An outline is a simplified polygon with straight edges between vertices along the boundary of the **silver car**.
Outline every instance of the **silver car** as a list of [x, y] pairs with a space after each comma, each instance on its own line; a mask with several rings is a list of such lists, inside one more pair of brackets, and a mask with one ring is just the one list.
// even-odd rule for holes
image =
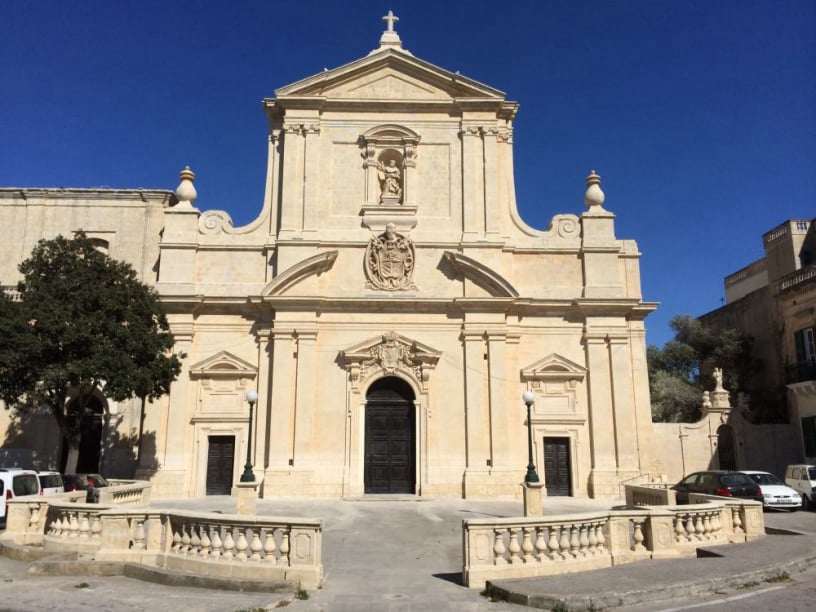
[[797, 491], [786, 485], [781, 479], [770, 473], [762, 471], [747, 470], [743, 470], [742, 473], [746, 474], [755, 482], [760, 485], [763, 497], [763, 507], [766, 509], [772, 508], [787, 509], [793, 511], [799, 510], [802, 506], [802, 497]]

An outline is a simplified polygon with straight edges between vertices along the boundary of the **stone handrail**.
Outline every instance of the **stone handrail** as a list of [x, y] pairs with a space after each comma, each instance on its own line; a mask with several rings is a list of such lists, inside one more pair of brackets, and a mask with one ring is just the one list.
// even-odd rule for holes
[[679, 506], [660, 506], [546, 517], [491, 519], [471, 519], [463, 521], [463, 581], [469, 588], [483, 588], [487, 580], [542, 576], [601, 568], [647, 559], [693, 555], [699, 546], [743, 542], [764, 535], [764, 521], [761, 502], [706, 496], [702, 503]]
[[99, 488], [99, 504], [135, 504], [144, 505], [149, 504], [151, 497], [151, 486], [148, 482], [140, 481], [110, 480], [108, 487]]
[[[45, 531], [45, 521], [51, 503], [70, 503], [85, 502], [87, 494], [86, 490], [46, 495], [35, 495], [20, 497], [7, 501], [7, 524], [5, 532], [0, 536], [0, 540], [22, 545], [40, 545]], [[112, 480], [109, 487], [100, 488], [99, 504], [92, 504], [97, 509], [123, 504], [147, 504], [150, 499], [151, 483], [144, 481], [120, 480]]]
[[[220, 578], [265, 582], [276, 581], [307, 589], [320, 588], [323, 579], [322, 554], [322, 521], [315, 519], [302, 519], [164, 510], [122, 505], [110, 506], [52, 499], [50, 504], [38, 507], [36, 525], [45, 530], [40, 540], [44, 552], [92, 555], [95, 561], [142, 564], [169, 570]], [[34, 538], [19, 538], [13, 541], [18, 544], [35, 544]]]
[[631, 508], [635, 506], [645, 506], [672, 505], [676, 504], [676, 492], [668, 487], [668, 483], [651, 483], [653, 484], [635, 485], [625, 485], [625, 498], [627, 507]]
[[98, 561], [132, 562], [173, 570], [224, 578], [285, 582], [308, 589], [322, 586], [322, 522], [317, 520], [152, 510], [146, 506], [150, 498], [150, 484], [142, 481], [111, 481], [111, 486], [100, 489], [99, 503], [85, 503], [86, 491], [80, 491], [43, 496], [35, 495], [8, 500], [7, 527], [0, 541], [22, 546], [41, 546], [45, 553], [69, 553], [91, 555]]

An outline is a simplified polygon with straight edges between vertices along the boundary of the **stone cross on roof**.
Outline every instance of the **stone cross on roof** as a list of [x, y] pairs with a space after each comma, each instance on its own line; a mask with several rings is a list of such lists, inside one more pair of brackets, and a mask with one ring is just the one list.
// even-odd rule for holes
[[394, 31], [394, 26], [393, 28], [395, 22], [399, 21], [399, 18], [394, 15], [392, 11], [389, 8], [388, 14], [382, 17], [383, 21], [387, 22], [387, 31], [392, 32]]
[[389, 9], [388, 14], [381, 19], [387, 23], [387, 29], [382, 34], [380, 41], [380, 47], [395, 46], [401, 48], [402, 44], [398, 34], [394, 29], [395, 22], [399, 21], [399, 18], [394, 15], [392, 10]]

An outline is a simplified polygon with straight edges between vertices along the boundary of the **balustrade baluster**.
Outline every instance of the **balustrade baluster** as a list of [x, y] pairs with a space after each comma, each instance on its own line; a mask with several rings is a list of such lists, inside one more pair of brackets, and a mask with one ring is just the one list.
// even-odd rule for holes
[[563, 559], [567, 559], [569, 554], [570, 544], [570, 534], [568, 525], [562, 525], [558, 527], [560, 528], [561, 536], [559, 542], [560, 554]]
[[503, 565], [507, 563], [505, 556], [506, 549], [504, 543], [504, 529], [494, 529], [495, 536], [493, 549], [494, 553], [494, 565]]
[[742, 522], [740, 514], [740, 506], [731, 506], [732, 515], [733, 529], [735, 533], [740, 533], [743, 531], [742, 526]]
[[533, 528], [525, 527], [523, 529], [522, 549], [524, 562], [526, 563], [530, 563], [534, 560], [533, 553], [532, 555], [534, 549], [533, 545], [531, 532]]
[[707, 539], [712, 539], [712, 527], [709, 513], [705, 513], [703, 516], [703, 525], [705, 537]]
[[588, 525], [584, 523], [579, 526], [579, 547], [580, 552], [583, 557], [587, 557], [589, 554], [589, 538], [587, 533]]
[[604, 525], [599, 522], [596, 531], [596, 535], [598, 542], [598, 548], [600, 553], [605, 552], [605, 546], [606, 540], [604, 532]]
[[684, 525], [684, 520], [682, 515], [679, 514], [675, 516], [675, 542], [681, 543], [688, 540]]
[[518, 528], [510, 527], [509, 532], [510, 534], [508, 546], [508, 551], [511, 555], [509, 560], [510, 564], [518, 563], [520, 560], [519, 553], [521, 549], [518, 540]]
[[580, 555], [579, 551], [580, 543], [578, 532], [578, 526], [574, 524], [570, 526], [570, 553], [573, 558], [578, 558]]
[[588, 526], [588, 551], [591, 556], [594, 556], [598, 554], [597, 547], [598, 542], [596, 534], [596, 524], [591, 522]]
[[551, 525], [548, 529], [549, 535], [548, 542], [548, 546], [550, 553], [550, 557], [555, 560], [555, 559], [559, 558], [559, 541], [557, 535], [557, 528]]
[[70, 512], [69, 534], [68, 538], [73, 538], [78, 537], [79, 525], [77, 512]]
[[213, 530], [213, 534], [211, 540], [212, 547], [210, 552], [210, 556], [217, 559], [222, 556], [223, 550], [223, 543], [221, 537], [221, 525], [215, 525]]
[[172, 549], [178, 553], [182, 552], [181, 535], [176, 527], [178, 526], [170, 526], [173, 530], [173, 540]]
[[247, 539], [245, 533], [247, 528], [238, 528], [238, 538], [236, 542], [236, 548], [237, 552], [236, 557], [242, 561], [247, 560], [247, 555], [246, 551], [248, 547]]
[[260, 551], [262, 550], [262, 545], [258, 529], [253, 529], [252, 534], [252, 538], [250, 543], [251, 559], [258, 561], [261, 559]]
[[689, 512], [686, 516], [686, 521], [685, 528], [687, 537], [690, 541], [695, 539], [695, 532], [696, 532], [694, 524], [694, 516]]
[[643, 546], [644, 538], [642, 528], [643, 520], [633, 520], [633, 542], [632, 551], [640, 551], [645, 549], [644, 544]]
[[703, 522], [701, 513], [697, 513], [695, 523], [695, 529], [697, 533], [698, 539], [702, 540], [705, 536], [705, 530]]
[[540, 527], [536, 529], [537, 535], [535, 543], [536, 555], [536, 559], [539, 561], [544, 561], [547, 557], [547, 552], [548, 548], [546, 540], [544, 536], [544, 527]]
[[712, 528], [715, 532], [719, 534], [722, 529], [722, 524], [720, 518], [720, 511], [718, 510], [712, 512], [712, 516], [711, 520]]
[[277, 561], [275, 553], [276, 547], [274, 529], [263, 530], [265, 535], [264, 544], [264, 560], [269, 563], [275, 564]]
[[201, 539], [199, 533], [200, 525], [196, 523], [192, 523], [190, 526], [190, 554], [195, 556], [199, 556], [201, 551]]
[[185, 524], [182, 525], [181, 548], [181, 553], [187, 554], [190, 550], [191, 539], [188, 533], [189, 526]]
[[200, 542], [201, 540], [200, 553], [199, 553], [201, 557], [206, 557], [210, 556], [212, 544], [212, 541], [209, 534], [210, 534], [211, 526], [205, 523], [200, 526], [201, 531]]
[[279, 561], [281, 565], [288, 566], [290, 565], [289, 553], [290, 551], [290, 530], [286, 528], [282, 530], [282, 534], [280, 548], [280, 557]]
[[144, 520], [140, 519], [134, 519], [135, 525], [134, 533], [133, 538], [133, 550], [145, 550], [145, 531]]
[[223, 539], [223, 557], [229, 559], [233, 558], [235, 554], [234, 550], [235, 546], [235, 542], [232, 535], [233, 529], [231, 526], [228, 526], [226, 530], [225, 536]]

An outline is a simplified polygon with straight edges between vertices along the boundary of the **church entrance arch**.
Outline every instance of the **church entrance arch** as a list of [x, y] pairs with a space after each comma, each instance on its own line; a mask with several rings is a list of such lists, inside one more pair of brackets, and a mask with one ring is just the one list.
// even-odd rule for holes
[[394, 377], [385, 377], [374, 382], [369, 389], [366, 398], [365, 412], [364, 475], [364, 493], [369, 494], [414, 494], [416, 490], [416, 475], [415, 444], [416, 438], [415, 395], [410, 385], [400, 378]]
[[728, 425], [722, 425], [717, 429], [718, 443], [718, 454], [719, 468], [725, 470], [737, 470], [735, 437], [733, 428]]

